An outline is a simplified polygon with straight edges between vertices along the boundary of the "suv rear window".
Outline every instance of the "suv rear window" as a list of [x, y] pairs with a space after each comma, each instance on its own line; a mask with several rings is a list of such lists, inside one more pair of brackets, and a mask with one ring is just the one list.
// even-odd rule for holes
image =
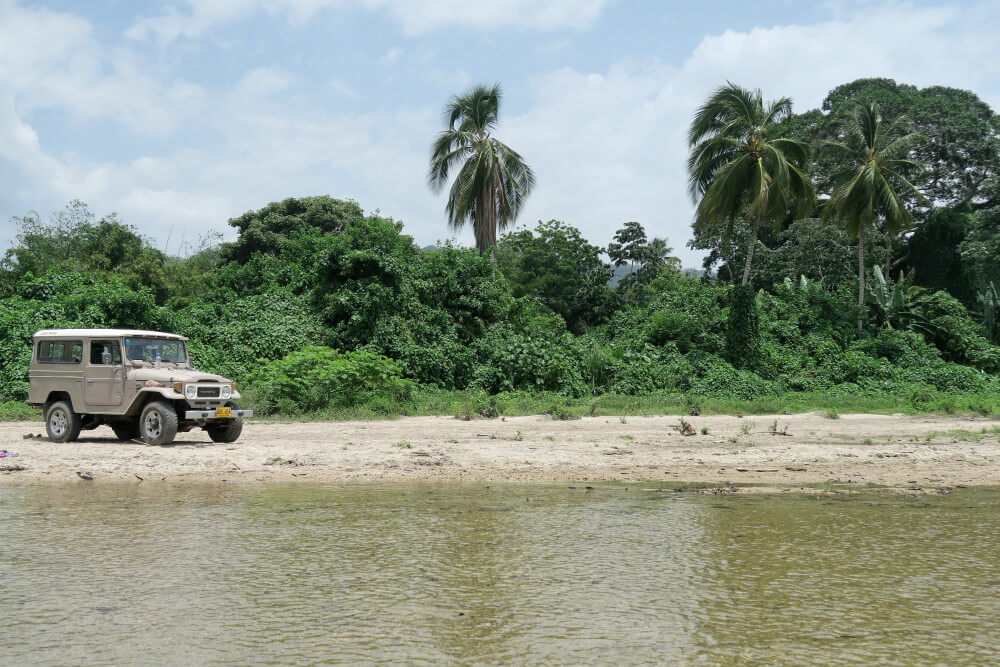
[[71, 364], [78, 363], [82, 360], [83, 343], [79, 340], [71, 341], [43, 341], [39, 343], [37, 359], [39, 363], [67, 363]]

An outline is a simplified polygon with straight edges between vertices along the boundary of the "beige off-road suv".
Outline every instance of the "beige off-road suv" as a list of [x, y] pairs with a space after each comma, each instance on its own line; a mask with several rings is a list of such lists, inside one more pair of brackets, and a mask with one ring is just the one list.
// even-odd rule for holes
[[240, 398], [231, 381], [220, 376], [197, 371], [190, 366], [184, 337], [162, 332], [114, 329], [56, 329], [34, 333], [28, 404], [43, 409], [48, 436], [54, 442], [68, 442], [78, 439], [81, 430], [108, 424], [120, 440], [140, 439], [152, 445], [162, 445], [172, 442], [178, 432], [186, 432], [196, 427], [203, 428], [215, 442], [233, 442], [241, 435], [243, 418], [252, 416], [252, 411], [240, 409], [234, 401]]

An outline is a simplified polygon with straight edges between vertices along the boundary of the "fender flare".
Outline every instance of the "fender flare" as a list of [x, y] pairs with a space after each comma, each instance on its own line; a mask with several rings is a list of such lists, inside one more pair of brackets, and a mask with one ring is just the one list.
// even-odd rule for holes
[[128, 406], [124, 413], [125, 415], [132, 416], [138, 415], [142, 408], [154, 396], [161, 397], [171, 402], [184, 400], [184, 396], [175, 392], [170, 387], [142, 387], [136, 394], [132, 401]]

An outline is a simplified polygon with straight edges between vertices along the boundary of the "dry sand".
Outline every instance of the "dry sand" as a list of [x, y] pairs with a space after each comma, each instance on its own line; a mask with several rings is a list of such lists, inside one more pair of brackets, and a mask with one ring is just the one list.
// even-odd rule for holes
[[[559, 422], [545, 416], [466, 421], [448, 417], [419, 417], [367, 422], [257, 422], [248, 424], [237, 444], [214, 444], [201, 429], [180, 435], [171, 446], [155, 447], [136, 442], [117, 443], [108, 427], [83, 432], [81, 441], [63, 445], [23, 436], [43, 432], [38, 422], [0, 423], [0, 448], [19, 453], [17, 458], [0, 458], [0, 484], [55, 482], [166, 482], [204, 480], [235, 482], [278, 481], [332, 482], [355, 481], [632, 481], [711, 482], [729, 486], [753, 483], [784, 489], [824, 482], [886, 485], [890, 487], [931, 490], [957, 486], [1000, 485], [1000, 446], [994, 420], [848, 414], [834, 420], [815, 413], [789, 416], [716, 416], [687, 418], [698, 434], [684, 437], [676, 429], [678, 417], [601, 417]], [[774, 421], [787, 435], [770, 433]], [[974, 436], [947, 432], [958, 430], [973, 432]]]

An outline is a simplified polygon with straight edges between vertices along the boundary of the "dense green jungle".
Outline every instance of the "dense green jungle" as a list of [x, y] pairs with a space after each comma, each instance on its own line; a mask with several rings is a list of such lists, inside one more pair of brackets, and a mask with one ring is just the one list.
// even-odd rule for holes
[[[797, 114], [757, 99], [763, 114], [748, 149], [729, 155], [709, 141], [724, 135], [717, 122], [733, 109], [722, 87], [692, 122], [689, 168], [697, 211], [690, 246], [707, 254], [703, 268], [683, 269], [654, 221], [608, 221], [609, 238], [585, 239], [569, 220], [515, 226], [510, 216], [496, 218], [493, 239], [476, 234], [478, 247], [417, 246], [402, 222], [353, 201], [323, 196], [284, 199], [228, 220], [236, 239], [207, 236], [182, 256], [166, 255], [116, 214], [98, 215], [78, 200], [48, 216], [32, 212], [13, 220], [18, 233], [0, 263], [0, 419], [38, 418], [26, 404], [31, 335], [40, 328], [121, 327], [169, 331], [188, 336], [192, 364], [235, 380], [247, 406], [263, 417], [335, 418], [451, 413], [466, 418], [533, 413], [568, 419], [582, 415], [825, 412], [895, 412], [1000, 413], [1000, 326], [996, 314], [1000, 281], [1000, 122], [992, 109], [971, 92], [939, 87], [921, 89], [883, 79], [863, 79], [833, 89], [820, 108]], [[746, 182], [773, 186], [769, 198], [732, 186], [752, 143], [763, 166], [774, 151], [771, 175]], [[863, 178], [890, 178], [901, 184], [895, 191], [879, 190], [874, 210], [854, 201]], [[448, 214], [472, 207], [452, 188]], [[882, 171], [862, 171], [883, 158]]]

